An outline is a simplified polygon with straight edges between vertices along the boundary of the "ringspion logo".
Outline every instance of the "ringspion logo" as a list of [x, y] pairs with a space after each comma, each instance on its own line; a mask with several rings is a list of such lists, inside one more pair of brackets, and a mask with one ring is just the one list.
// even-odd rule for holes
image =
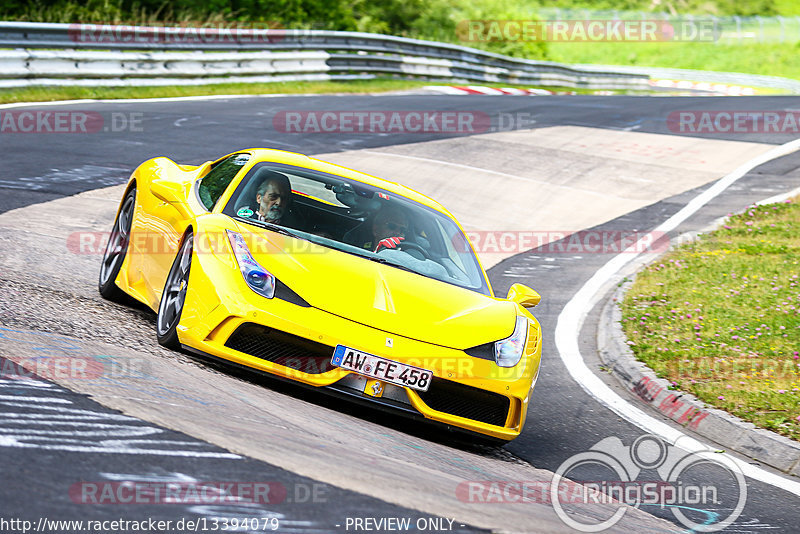
[[[586, 451], [572, 456], [563, 462], [555, 472], [550, 486], [550, 497], [556, 513], [565, 524], [581, 532], [599, 532], [612, 527], [621, 520], [627, 510], [624, 504], [635, 507], [645, 506], [667, 508], [680, 523], [695, 532], [713, 532], [721, 530], [732, 524], [743, 511], [747, 497], [747, 485], [740, 468], [729, 458], [710, 449], [686, 451], [677, 444], [670, 445], [656, 435], [641, 435], [627, 447], [620, 438], [614, 436], [603, 439]], [[585, 504], [607, 504], [609, 515], [593, 517], [588, 521], [583, 521], [567, 512], [562, 505], [581, 501]], [[568, 489], [575, 488], [575, 482], [581, 483], [578, 497]]]

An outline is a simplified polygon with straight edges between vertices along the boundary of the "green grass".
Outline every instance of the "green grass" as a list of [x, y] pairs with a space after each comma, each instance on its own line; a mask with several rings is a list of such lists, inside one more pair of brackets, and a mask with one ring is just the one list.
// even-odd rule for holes
[[[775, 42], [780, 36], [780, 28], [775, 19], [764, 19], [766, 37], [773, 42], [760, 43], [747, 39], [740, 43], [728, 34], [718, 43], [687, 42], [683, 43], [584, 43], [501, 41], [480, 42], [464, 41], [458, 25], [466, 20], [530, 20], [540, 18], [541, 8], [578, 8], [650, 12], [675, 11], [681, 15], [731, 15], [800, 16], [800, 3], [796, 0], [676, 0], [668, 2], [654, 2], [650, 0], [522, 0], [513, 4], [503, 0], [399, 0], [347, 2], [343, 0], [251, 0], [234, 3], [224, 0], [209, 3], [191, 0], [163, 4], [153, 0], [145, 0], [131, 4], [122, 0], [56, 0], [40, 1], [10, 0], [0, 10], [0, 19], [57, 22], [100, 22], [144, 24], [168, 21], [172, 24], [238, 24], [246, 28], [248, 23], [268, 21], [280, 27], [352, 30], [391, 34], [463, 45], [517, 57], [561, 62], [662, 67], [758, 74], [800, 79], [800, 37], [797, 19], [786, 19], [785, 43]], [[750, 19], [742, 28], [742, 33], [759, 32], [759, 26]], [[170, 89], [172, 95], [199, 94], [183, 89]], [[274, 90], [257, 88], [253, 91], [237, 90], [241, 94]], [[292, 89], [284, 86], [277, 91], [288, 92]], [[146, 89], [154, 95], [161, 94], [155, 89]]]
[[719, 15], [760, 15], [764, 16], [779, 15], [789, 16], [794, 15], [800, 15], [800, 7], [796, 0], [669, 0], [665, 1], [643, 0], [537, 0], [541, 5], [549, 7], [556, 7], [564, 9], [580, 9], [584, 8], [600, 10], [662, 11], [668, 11], [675, 10], [682, 13], [689, 13]]
[[800, 79], [800, 63], [797, 59], [800, 54], [800, 40], [792, 43], [779, 43], [721, 44], [693, 42], [677, 43], [549, 43], [549, 54], [551, 60], [569, 63], [586, 63], [659, 67], [748, 73]]
[[675, 388], [692, 393], [705, 402], [734, 414], [757, 425], [796, 439], [800, 439], [800, 256], [800, 206], [799, 197], [791, 202], [750, 208], [742, 214], [731, 216], [725, 226], [691, 243], [678, 247], [640, 273], [622, 303], [623, 329], [637, 358], [649, 365], [657, 374], [671, 381]]
[[110, 87], [83, 87], [77, 86], [51, 87], [37, 86], [33, 87], [0, 89], [0, 103], [66, 100], [79, 99], [120, 99], [177, 97], [207, 95], [290, 94], [341, 93], [359, 93], [397, 91], [418, 88], [431, 83], [415, 80], [385, 79], [370, 80], [303, 82], [284, 82], [251, 84], [241, 83], [216, 84], [193, 86], [169, 86], [147, 87], [126, 86]]
[[[330, 94], [342, 93], [363, 94], [418, 89], [428, 85], [450, 85], [452, 81], [411, 80], [388, 78], [378, 78], [370, 80], [261, 83], [257, 84], [241, 83], [218, 84], [191, 86], [127, 87], [83, 87], [77, 86], [51, 87], [37, 86], [33, 87], [0, 89], [0, 104], [24, 102], [36, 102], [85, 99], [118, 99], [157, 98], [214, 95], [306, 94]], [[551, 87], [538, 87], [556, 92], [567, 91], [583, 94], [592, 94], [593, 90], [579, 88]], [[537, 88], [535, 86], [506, 84], [479, 84], [491, 87]]]
[[[155, 0], [144, 0], [132, 4], [122, 0], [9, 0], [0, 10], [0, 19], [55, 22], [100, 22], [144, 24], [167, 21], [182, 24], [242, 24], [268, 21], [282, 27], [353, 30], [391, 34], [476, 47], [512, 56], [572, 63], [591, 63], [667, 67], [770, 75], [800, 79], [800, 63], [795, 59], [800, 53], [800, 36], [795, 18], [786, 20], [786, 43], [774, 42], [779, 36], [780, 28], [775, 19], [763, 19], [770, 43], [730, 42], [730, 35], [718, 43], [577, 43], [508, 41], [472, 42], [460, 40], [459, 23], [468, 20], [535, 20], [543, 8], [638, 11], [643, 13], [673, 11], [680, 16], [728, 15], [800, 16], [800, 3], [795, 0], [675, 0], [667, 2], [654, 2], [650, 0], [523, 0], [513, 3], [502, 0], [388, 0], [381, 2], [370, 0], [347, 1], [343, 0], [250, 0], [234, 3], [224, 0], [205, 2], [190, 0], [163, 4]], [[749, 19], [742, 28], [743, 33], [758, 31], [758, 24]]]

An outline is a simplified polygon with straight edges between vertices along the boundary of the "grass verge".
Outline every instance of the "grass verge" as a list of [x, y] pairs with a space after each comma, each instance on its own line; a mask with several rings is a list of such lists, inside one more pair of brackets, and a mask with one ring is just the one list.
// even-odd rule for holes
[[415, 80], [388, 79], [379, 78], [370, 80], [256, 83], [232, 83], [189, 86], [150, 86], [146, 87], [128, 86], [105, 87], [59, 86], [38, 86], [0, 89], [0, 103], [67, 100], [80, 99], [123, 99], [156, 98], [213, 95], [307, 94], [332, 93], [361, 93], [399, 91], [419, 88], [431, 83]]
[[613, 65], [627, 65], [744, 73], [800, 79], [800, 63], [796, 60], [800, 52], [800, 41], [796, 42], [774, 43], [724, 44], [695, 42], [673, 43], [617, 43], [613, 42], [593, 43], [549, 43], [549, 60], [573, 64], [587, 63]]
[[[162, 86], [152, 87], [120, 86], [115, 87], [45, 86], [0, 89], [0, 104], [24, 102], [38, 102], [85, 99], [126, 99], [221, 95], [303, 94], [348, 93], [358, 94], [387, 92], [419, 89], [428, 85], [463, 85], [452, 81], [412, 80], [389, 78], [376, 78], [368, 80], [304, 82], [246, 83], [213, 84], [192, 86]], [[591, 95], [595, 90], [579, 88], [555, 87], [538, 87], [527, 85], [499, 84], [479, 84], [484, 86], [495, 87], [539, 88], [557, 92], [565, 91]], [[613, 91], [621, 94], [626, 91]]]
[[731, 216], [723, 227], [690, 243], [678, 247], [639, 273], [622, 304], [622, 325], [634, 354], [662, 377], [671, 381], [674, 388], [694, 394], [703, 401], [762, 427], [800, 441], [800, 266], [800, 244], [797, 237], [800, 232], [800, 197], [784, 203], [751, 207], [744, 213]]

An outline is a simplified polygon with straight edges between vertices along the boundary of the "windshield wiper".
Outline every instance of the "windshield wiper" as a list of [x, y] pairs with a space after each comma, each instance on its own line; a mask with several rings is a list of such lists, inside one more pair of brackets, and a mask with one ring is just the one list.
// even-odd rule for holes
[[380, 257], [368, 256], [364, 255], [363, 257], [375, 262], [388, 265], [394, 267], [410, 272], [417, 274], [421, 274], [416, 271], [404, 265], [390, 261], [384, 258]]
[[285, 235], [296, 238], [301, 239], [307, 240], [307, 238], [299, 234], [293, 232], [283, 226], [273, 223], [262, 221], [255, 219], [246, 219], [247, 222], [252, 223], [269, 230]]

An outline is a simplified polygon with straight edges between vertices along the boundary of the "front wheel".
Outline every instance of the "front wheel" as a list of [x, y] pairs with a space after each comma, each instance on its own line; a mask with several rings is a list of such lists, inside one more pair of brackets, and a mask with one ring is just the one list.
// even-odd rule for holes
[[157, 340], [163, 346], [173, 349], [180, 349], [180, 344], [177, 333], [177, 328], [184, 305], [188, 285], [193, 245], [193, 233], [188, 233], [185, 238], [174, 261], [166, 280], [165, 286], [160, 301], [157, 318]]
[[98, 286], [99, 292], [103, 298], [120, 303], [125, 302], [127, 296], [116, 284], [116, 280], [127, 253], [129, 244], [136, 196], [136, 188], [134, 187], [126, 195], [113, 226], [103, 257], [100, 270]]

